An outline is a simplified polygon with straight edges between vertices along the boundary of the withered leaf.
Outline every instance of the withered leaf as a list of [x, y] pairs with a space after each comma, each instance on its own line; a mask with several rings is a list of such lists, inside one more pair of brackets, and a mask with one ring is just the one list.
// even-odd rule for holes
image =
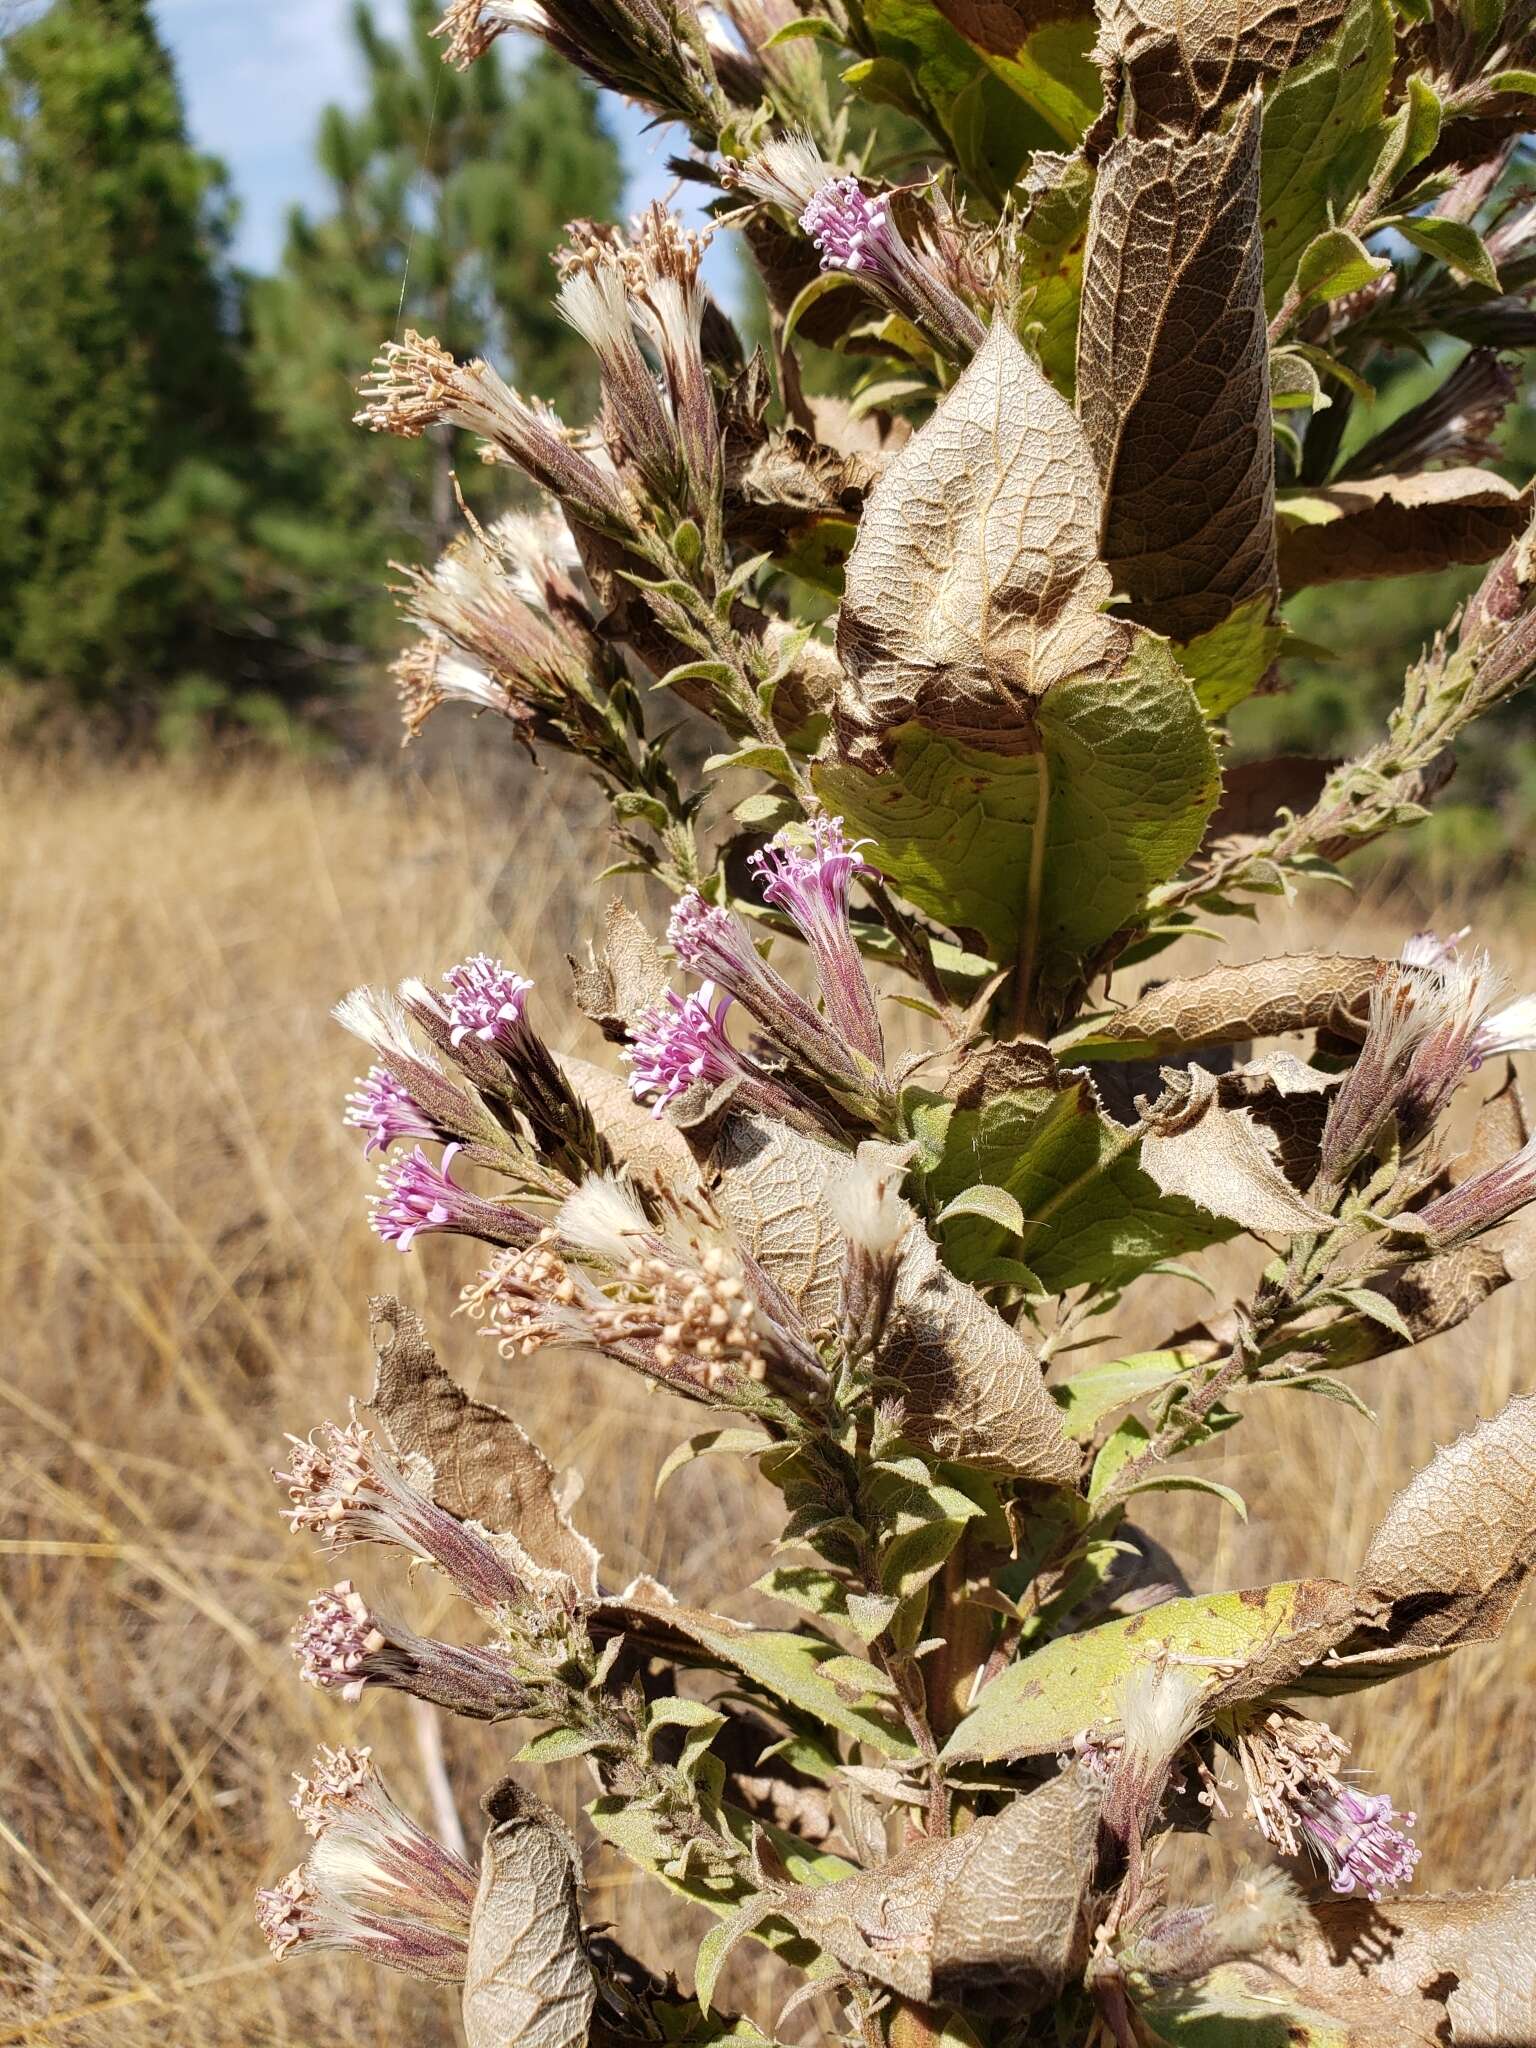
[[1333, 32], [1344, 16], [1347, 0], [1099, 0], [1105, 44], [1124, 72], [1134, 134], [1193, 136], [1210, 126], [1255, 83], [1298, 65]]
[[954, 1277], [941, 1262], [932, 1242], [920, 1227], [912, 1232], [903, 1254], [892, 1313], [876, 1363], [876, 1390], [901, 1398], [908, 1432], [942, 1456], [979, 1467], [1070, 1485], [1076, 1478], [1079, 1456], [1066, 1437], [1056, 1403], [1045, 1393], [1039, 1361], [1020, 1333], [1002, 1320], [975, 1289]]
[[1061, 1058], [1142, 1058], [1175, 1051], [1189, 1051], [1308, 1030], [1323, 1030], [1359, 1037], [1365, 1006], [1382, 963], [1370, 957], [1300, 953], [1242, 965], [1222, 965], [1198, 976], [1173, 980], [1149, 989], [1127, 1007], [1094, 1020], [1058, 1047]]
[[1218, 1098], [1218, 1077], [1201, 1067], [1192, 1067], [1181, 1072], [1169, 1071], [1165, 1094], [1145, 1112], [1149, 1127], [1141, 1145], [1141, 1166], [1165, 1195], [1181, 1196], [1253, 1233], [1293, 1235], [1321, 1229], [1328, 1222], [1285, 1177], [1276, 1140], [1245, 1108], [1225, 1109]]
[[1259, 208], [1259, 107], [1246, 103], [1229, 132], [1209, 134], [1192, 145], [1125, 137], [1112, 144], [1100, 165], [1090, 223], [1078, 344], [1078, 402], [1103, 487], [1101, 553], [1131, 617], [1179, 642], [1218, 627], [1241, 603], [1275, 590], [1274, 466]]
[[[1063, 1484], [1075, 1479], [1079, 1457], [1063, 1430], [1059, 1411], [1045, 1391], [1039, 1362], [1024, 1340], [970, 1287], [946, 1270], [920, 1226], [910, 1235], [897, 1280], [895, 1304], [876, 1367], [881, 1390], [901, 1397], [913, 1438], [960, 1462]], [[813, 1331], [831, 1325], [838, 1311], [843, 1242], [832, 1215], [828, 1191], [850, 1168], [848, 1157], [795, 1132], [751, 1118], [727, 1115], [714, 1140], [711, 1193], [743, 1247]]]
[[655, 1117], [637, 1101], [622, 1076], [576, 1057], [560, 1056], [559, 1065], [579, 1097], [592, 1112], [617, 1165], [638, 1179], [682, 1201], [697, 1199], [699, 1192], [698, 1168], [684, 1138], [668, 1120]]
[[1536, 1396], [1516, 1396], [1506, 1407], [1439, 1452], [1400, 1494], [1376, 1531], [1356, 1579], [1363, 1602], [1387, 1604], [1386, 1637], [1394, 1647], [1442, 1649], [1498, 1637], [1536, 1560]]
[[1078, 419], [1002, 321], [997, 321], [971, 364], [931, 418], [897, 455], [871, 493], [847, 567], [837, 646], [851, 680], [840, 704], [844, 750], [857, 758], [870, 738], [914, 717], [931, 730], [1003, 752], [1034, 748], [1031, 705], [1058, 681], [1087, 674], [1109, 677], [1123, 664], [1130, 646], [1129, 628], [1102, 615], [1111, 584], [1097, 553], [1099, 483]]
[[943, 16], [972, 46], [994, 55], [1013, 56], [1039, 28], [1058, 22], [1092, 20], [1093, 8], [1089, 0], [935, 0]]
[[597, 1596], [599, 1553], [571, 1522], [561, 1481], [548, 1460], [512, 1417], [494, 1406], [469, 1398], [438, 1362], [420, 1316], [393, 1297], [377, 1296], [370, 1299], [370, 1328], [378, 1362], [370, 1405], [401, 1452], [424, 1459], [432, 1468], [432, 1498], [452, 1515], [480, 1523], [496, 1537], [510, 1537], [537, 1567], [565, 1574], [585, 1598]]
[[1093, 1880], [1100, 1794], [1070, 1771], [1016, 1801], [1001, 1814], [976, 1821], [962, 1836], [916, 1844], [879, 1868], [824, 1885], [781, 1893], [776, 1908], [846, 1967], [921, 2003], [939, 2002], [1028, 2013], [1046, 2002], [1083, 1966], [1088, 1938], [1085, 1899]]
[[666, 963], [652, 934], [640, 918], [618, 899], [611, 899], [603, 912], [603, 938], [601, 951], [589, 943], [586, 965], [568, 955], [578, 1008], [601, 1028], [605, 1037], [616, 1043], [627, 1043], [628, 1028], [639, 1013], [660, 1001], [669, 981]]
[[1298, 2008], [1343, 2022], [1348, 2032], [1320, 2031], [1300, 2038], [1360, 2044], [1360, 2048], [1446, 2048], [1529, 2048], [1536, 2039], [1536, 1880], [1526, 1877], [1493, 1892], [1414, 1897], [1374, 1903], [1360, 1898], [1314, 1904], [1295, 1939], [1294, 1953], [1278, 1950], [1218, 1973], [1230, 1986], [1255, 1996], [1254, 2016], [1274, 2015], [1290, 1989]]
[[1286, 591], [1341, 581], [1404, 576], [1488, 561], [1522, 532], [1530, 517], [1534, 498], [1491, 473], [1466, 467], [1406, 476], [1363, 479], [1283, 498], [1279, 504], [1279, 576]]
[[835, 1324], [840, 1291], [841, 1241], [826, 1198], [832, 1177], [848, 1163], [840, 1155], [793, 1130], [754, 1117], [726, 1115], [713, 1135], [708, 1165], [711, 1195], [741, 1248], [760, 1266], [813, 1334]]
[[467, 2048], [584, 2048], [596, 2001], [596, 1981], [584, 1947], [576, 1894], [576, 1852], [570, 1837], [555, 1816], [506, 1780], [482, 1802], [490, 1823], [483, 1850], [480, 1885], [472, 1914], [462, 2010]]

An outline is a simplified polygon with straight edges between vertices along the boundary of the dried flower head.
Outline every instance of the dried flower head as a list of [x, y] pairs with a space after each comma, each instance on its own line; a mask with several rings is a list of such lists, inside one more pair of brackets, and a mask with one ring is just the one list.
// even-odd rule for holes
[[1366, 1033], [1358, 1058], [1330, 1106], [1321, 1150], [1325, 1180], [1339, 1185], [1373, 1142], [1389, 1118], [1394, 1118], [1403, 1143], [1412, 1144], [1424, 1137], [1479, 1054], [1479, 1036], [1498, 986], [1485, 953], [1463, 956], [1451, 950], [1431, 966], [1395, 963], [1382, 970], [1372, 991]]
[[348, 1579], [313, 1597], [292, 1642], [302, 1681], [320, 1690], [337, 1692], [344, 1701], [355, 1704], [369, 1684], [402, 1691], [473, 1719], [500, 1721], [528, 1710], [529, 1690], [517, 1682], [505, 1657], [492, 1650], [470, 1648], [417, 1635], [370, 1607]]
[[632, 1188], [612, 1173], [588, 1175], [561, 1207], [555, 1219], [555, 1234], [560, 1240], [615, 1264], [626, 1265], [639, 1251], [657, 1243], [654, 1229]]
[[452, 1983], [463, 1979], [477, 1877], [464, 1860], [426, 1834], [394, 1801], [365, 1748], [321, 1749], [309, 1777], [301, 1777], [291, 1805], [316, 1843], [305, 1862], [275, 1887], [257, 1894], [257, 1918], [275, 1955], [282, 1956], [297, 1946], [349, 1949], [414, 1974]]
[[398, 1545], [437, 1564], [466, 1599], [489, 1611], [519, 1601], [525, 1589], [481, 1528], [448, 1513], [405, 1473], [372, 1431], [354, 1418], [345, 1426], [324, 1422], [308, 1440], [290, 1436], [290, 1470], [273, 1475], [288, 1490], [290, 1528], [316, 1532], [327, 1551], [367, 1542]]
[[1334, 1891], [1347, 1894], [1361, 1888], [1372, 1899], [1410, 1882], [1421, 1851], [1400, 1829], [1415, 1824], [1414, 1813], [1397, 1813], [1387, 1795], [1363, 1795], [1345, 1783], [1339, 1773], [1349, 1748], [1330, 1728], [1284, 1709], [1275, 1709], [1237, 1731], [1236, 1747], [1248, 1794], [1248, 1813], [1261, 1834], [1285, 1855], [1308, 1850], [1326, 1867]]
[[633, 513], [615, 479], [572, 444], [558, 418], [546, 407], [523, 400], [483, 359], [461, 364], [436, 342], [409, 329], [402, 341], [385, 344], [359, 391], [364, 403], [355, 416], [358, 425], [415, 439], [440, 422], [472, 433], [593, 524], [616, 530], [628, 530]]

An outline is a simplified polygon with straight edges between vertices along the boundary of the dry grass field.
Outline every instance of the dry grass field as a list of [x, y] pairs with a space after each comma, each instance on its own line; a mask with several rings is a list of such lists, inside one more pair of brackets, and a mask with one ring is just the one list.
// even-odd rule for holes
[[[540, 979], [543, 1020], [568, 1047], [563, 958], [595, 905], [595, 821], [557, 780], [518, 779], [511, 797], [443, 765], [424, 781], [390, 767], [343, 780], [292, 765], [237, 770], [218, 780], [177, 771], [0, 769], [0, 851], [6, 943], [0, 1293], [5, 1361], [0, 1394], [0, 2042], [71, 2048], [437, 2047], [459, 2039], [451, 1998], [340, 1957], [267, 1964], [250, 1897], [298, 1859], [301, 1839], [285, 1799], [318, 1740], [367, 1740], [423, 1818], [430, 1739], [399, 1698], [373, 1695], [353, 1711], [297, 1685], [286, 1636], [325, 1567], [281, 1525], [269, 1476], [286, 1428], [304, 1431], [368, 1385], [366, 1296], [387, 1287], [426, 1307], [453, 1369], [517, 1410], [555, 1458], [587, 1473], [586, 1522], [622, 1575], [644, 1565], [695, 1597], [744, 1586], [764, 1568], [762, 1502], [723, 1460], [695, 1464], [653, 1504], [653, 1473], [693, 1417], [612, 1370], [503, 1364], [447, 1313], [473, 1251], [452, 1243], [401, 1259], [364, 1227], [370, 1175], [338, 1113], [360, 1052], [326, 1018], [330, 1002], [354, 982], [434, 974], [468, 949], [502, 951]], [[1536, 1378], [1530, 1303], [1504, 1296], [1431, 1352], [1359, 1375], [1380, 1423], [1294, 1393], [1260, 1399], [1209, 1467], [1248, 1496], [1251, 1522], [1195, 1496], [1159, 1510], [1155, 1532], [1181, 1544], [1199, 1586], [1354, 1566], [1379, 1510], [1437, 1443]], [[1536, 1868], [1536, 1777], [1530, 1768], [1536, 1613], [1523, 1612], [1503, 1643], [1376, 1697], [1357, 1760], [1421, 1815], [1422, 1881], [1442, 1889]], [[592, 1858], [590, 1911], [654, 1961], [664, 1950], [654, 1903], [605, 1858]], [[1313, 941], [1364, 948], [1415, 921], [1325, 893], [1303, 907]], [[511, 1741], [455, 1723], [444, 1734], [465, 1826]], [[1485, 932], [1514, 976], [1536, 977], [1536, 936], [1500, 922]], [[582, 1786], [569, 1765], [545, 1790], [572, 1809]], [[1335, 1716], [1352, 1737], [1367, 1725], [1358, 1701]], [[412, 1616], [432, 1622], [432, 1589], [419, 1585]], [[1132, 1300], [1123, 1334], [1147, 1338]]]

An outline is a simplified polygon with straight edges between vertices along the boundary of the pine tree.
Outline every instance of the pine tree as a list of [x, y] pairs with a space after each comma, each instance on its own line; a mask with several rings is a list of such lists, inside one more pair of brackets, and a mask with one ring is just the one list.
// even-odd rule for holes
[[[359, 434], [351, 424], [357, 378], [381, 335], [412, 325], [436, 335], [458, 354], [489, 353], [526, 387], [557, 401], [590, 397], [589, 355], [551, 308], [549, 258], [566, 220], [576, 214], [612, 216], [623, 192], [620, 159], [590, 87], [556, 59], [540, 54], [514, 72], [493, 59], [466, 76], [446, 70], [431, 32], [437, 11], [429, 0], [413, 0], [401, 41], [384, 37], [366, 3], [354, 14], [354, 31], [367, 70], [367, 101], [356, 115], [333, 106], [323, 116], [316, 148], [334, 197], [331, 211], [321, 220], [294, 211], [281, 276], [256, 288], [253, 306], [261, 384], [318, 521], [311, 567], [341, 598], [355, 602], [361, 639], [375, 631], [377, 578], [392, 553], [430, 554], [447, 538], [456, 517], [454, 459], [443, 436], [402, 446]], [[471, 463], [456, 479], [472, 501], [484, 493]]]
[[144, 0], [59, 0], [8, 39], [0, 56], [0, 261], [8, 306], [0, 337], [0, 656], [24, 676], [63, 687], [87, 702], [126, 700], [182, 671], [214, 663], [225, 634], [215, 615], [234, 598], [229, 559], [216, 564], [222, 590], [206, 588], [208, 524], [244, 495], [236, 470], [253, 445], [255, 422], [234, 329], [236, 312], [224, 263], [225, 190], [218, 167], [189, 146], [177, 79]]

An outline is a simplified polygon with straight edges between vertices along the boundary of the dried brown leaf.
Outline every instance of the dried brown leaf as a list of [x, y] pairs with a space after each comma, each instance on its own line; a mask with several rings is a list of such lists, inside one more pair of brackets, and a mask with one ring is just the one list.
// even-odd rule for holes
[[1356, 1580], [1363, 1602], [1390, 1606], [1385, 1635], [1392, 1646], [1440, 1649], [1498, 1637], [1536, 1560], [1536, 1396], [1516, 1396], [1506, 1407], [1439, 1452], [1400, 1494], [1377, 1529]]
[[1085, 1903], [1094, 1875], [1100, 1794], [1068, 1772], [954, 1838], [919, 1843], [876, 1869], [818, 1887], [800, 1887], [784, 1894], [778, 1909], [845, 1966], [921, 2003], [939, 2002], [1028, 2013], [1048, 2001], [1085, 1962], [1088, 1937]]
[[1093, 460], [1076, 417], [1003, 322], [997, 321], [973, 361], [930, 420], [897, 455], [871, 493], [847, 567], [837, 646], [851, 680], [840, 703], [843, 750], [857, 759], [884, 730], [913, 718], [934, 731], [1007, 753], [1036, 750], [1031, 707], [1055, 682], [1089, 673], [1108, 678], [1124, 665], [1131, 631], [1102, 614], [1112, 586], [1097, 553], [1099, 501]]
[[1260, 119], [1257, 100], [1246, 104], [1231, 129], [1189, 145], [1125, 137], [1112, 144], [1100, 166], [1091, 213], [1078, 344], [1078, 405], [1103, 486], [1102, 555], [1131, 618], [1180, 642], [1222, 624], [1241, 603], [1275, 590], [1274, 467], [1259, 209]]
[[1090, 1047], [1097, 1056], [1144, 1056], [1232, 1044], [1307, 1030], [1325, 1030], [1359, 1038], [1365, 1006], [1382, 963], [1369, 957], [1328, 954], [1283, 955], [1251, 964], [1219, 966], [1199, 976], [1165, 982], [1149, 989], [1122, 1010], [1096, 1019], [1060, 1049], [1063, 1061]]
[[467, 2048], [575, 2048], [586, 2043], [596, 2000], [596, 1981], [584, 1947], [576, 1895], [577, 1867], [575, 1845], [557, 1818], [508, 1779], [486, 1796], [483, 1805], [491, 1825], [485, 1839], [479, 1890], [472, 1913], [462, 2011]]
[[1227, 1109], [1220, 1103], [1218, 1077], [1199, 1066], [1180, 1071], [1168, 1070], [1165, 1094], [1145, 1112], [1149, 1128], [1141, 1143], [1141, 1166], [1164, 1194], [1183, 1197], [1251, 1232], [1292, 1236], [1323, 1228], [1328, 1220], [1285, 1177], [1276, 1137], [1245, 1108]]
[[1300, 64], [1342, 21], [1348, 0], [1099, 0], [1105, 54], [1123, 69], [1133, 134], [1171, 134], [1189, 137], [1209, 126], [1255, 84]]
[[1536, 1879], [1524, 1878], [1495, 1891], [1375, 1902], [1353, 1899], [1314, 1904], [1293, 1953], [1279, 1951], [1226, 1973], [1245, 1984], [1270, 2012], [1288, 1985], [1304, 2008], [1315, 2006], [1349, 2024], [1348, 2040], [1368, 2048], [1409, 2048], [1418, 2043], [1459, 2048], [1530, 2048], [1536, 2041]]
[[670, 979], [660, 948], [642, 920], [618, 899], [611, 899], [603, 913], [603, 942], [600, 950], [589, 942], [586, 965], [569, 955], [577, 1004], [583, 1014], [598, 1024], [605, 1037], [616, 1043], [627, 1043], [629, 1028], [637, 1014], [660, 1001]]
[[685, 1140], [669, 1120], [654, 1117], [634, 1096], [622, 1076], [574, 1056], [560, 1056], [560, 1067], [603, 1133], [616, 1164], [638, 1181], [651, 1185], [681, 1203], [696, 1201], [701, 1193], [697, 1167]]
[[432, 1497], [450, 1514], [480, 1523], [495, 1536], [511, 1537], [536, 1566], [566, 1575], [585, 1598], [598, 1595], [598, 1552], [573, 1524], [568, 1513], [568, 1490], [544, 1455], [509, 1414], [469, 1397], [439, 1364], [421, 1318], [395, 1298], [376, 1295], [370, 1301], [370, 1327], [378, 1362], [370, 1405], [401, 1452], [424, 1459], [432, 1467]]
[[1279, 577], [1285, 591], [1340, 581], [1403, 576], [1488, 561], [1522, 532], [1531, 515], [1533, 499], [1490, 472], [1462, 468], [1398, 477], [1375, 478], [1337, 484], [1279, 503]]
[[[1063, 1484], [1074, 1480], [1079, 1460], [1061, 1425], [1060, 1411], [1045, 1391], [1039, 1362], [1022, 1337], [998, 1316], [975, 1290], [948, 1273], [926, 1233], [919, 1227], [909, 1237], [896, 1284], [895, 1301], [876, 1366], [879, 1391], [901, 1397], [912, 1438], [960, 1462]], [[742, 1246], [813, 1331], [831, 1326], [838, 1312], [843, 1243], [832, 1214], [828, 1189], [850, 1169], [847, 1156], [789, 1130], [728, 1114], [713, 1139], [711, 1193]]]

